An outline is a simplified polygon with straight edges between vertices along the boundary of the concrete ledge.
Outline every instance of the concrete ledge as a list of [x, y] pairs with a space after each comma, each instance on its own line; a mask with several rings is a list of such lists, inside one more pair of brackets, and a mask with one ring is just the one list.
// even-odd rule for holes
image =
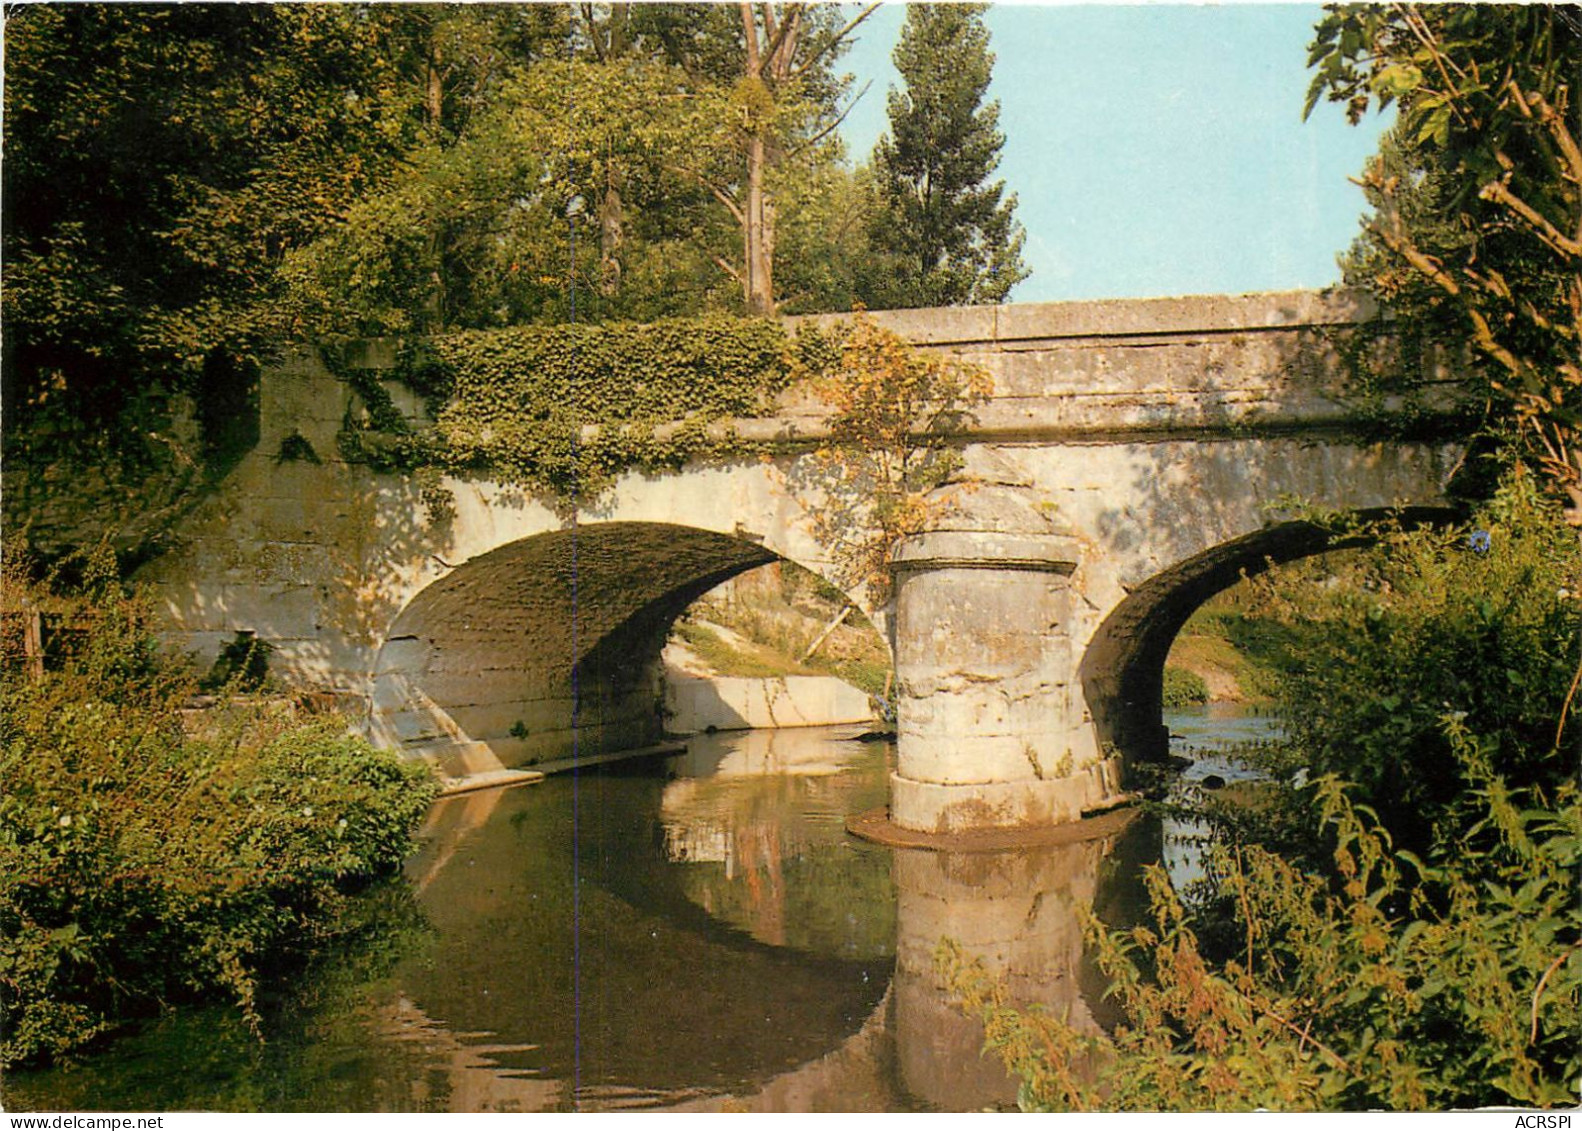
[[1074, 571], [1080, 555], [1080, 544], [1073, 538], [1055, 535], [1026, 535], [965, 531], [937, 531], [910, 537], [898, 547], [892, 560], [892, 568], [899, 570], [959, 568], [1037, 571], [1069, 575]]
[[1035, 304], [1011, 304], [997, 308], [996, 335], [997, 341], [1084, 337], [1110, 337], [1155, 334], [1252, 331], [1353, 323], [1371, 317], [1378, 308], [1364, 293], [1351, 291], [1316, 292], [1304, 290], [1233, 295], [1211, 295]]
[[441, 799], [486, 789], [503, 788], [542, 782], [546, 775], [536, 771], [514, 770], [483, 771], [464, 778], [447, 780], [438, 794]]
[[[874, 322], [915, 344], [936, 346], [1035, 339], [1100, 338], [1192, 332], [1239, 332], [1352, 323], [1372, 317], [1378, 308], [1365, 293], [1345, 290], [1321, 291], [1294, 291], [1018, 304], [997, 306], [871, 311]], [[804, 323], [822, 326], [850, 319], [850, 315], [809, 315], [784, 321], [792, 327]]]

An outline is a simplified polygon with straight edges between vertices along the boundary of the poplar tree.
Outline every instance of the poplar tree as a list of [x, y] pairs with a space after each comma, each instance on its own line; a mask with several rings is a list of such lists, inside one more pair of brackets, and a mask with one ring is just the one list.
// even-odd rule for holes
[[880, 206], [870, 237], [881, 276], [868, 286], [873, 306], [957, 305], [1000, 302], [1028, 272], [1020, 259], [1025, 233], [1015, 218], [1016, 195], [1005, 195], [1003, 180], [989, 181], [997, 167], [1004, 138], [997, 128], [999, 102], [984, 102], [994, 61], [983, 16], [988, 4], [917, 4], [910, 6], [893, 60], [905, 83], [905, 90], [891, 89], [888, 99], [889, 133], [881, 137], [874, 153], [875, 180]]

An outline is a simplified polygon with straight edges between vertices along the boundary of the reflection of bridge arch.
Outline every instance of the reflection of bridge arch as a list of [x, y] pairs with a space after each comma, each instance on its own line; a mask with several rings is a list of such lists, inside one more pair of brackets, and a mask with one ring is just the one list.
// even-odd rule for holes
[[694, 903], [678, 883], [677, 868], [659, 859], [654, 843], [665, 780], [658, 776], [612, 770], [581, 774], [576, 786], [561, 776], [534, 788], [488, 792], [442, 800], [431, 813], [423, 848], [407, 867], [422, 879], [420, 906], [445, 945], [432, 961], [413, 961], [400, 972], [403, 991], [429, 1019], [491, 1058], [499, 1076], [541, 1075], [592, 1090], [585, 1098], [563, 1091], [558, 1102], [604, 1106], [627, 1096], [633, 1104], [679, 1099], [698, 1090], [752, 1090], [795, 1066], [817, 1061], [836, 1050], [863, 1026], [885, 994], [894, 963], [888, 952], [849, 956], [768, 945]]
[[728, 578], [782, 558], [757, 541], [670, 523], [615, 521], [574, 526], [518, 539], [474, 557], [418, 592], [395, 619], [374, 664], [373, 730], [389, 744], [469, 765], [523, 765], [590, 751], [642, 747], [662, 737], [660, 656], [672, 622], [694, 601]]
[[[1161, 720], [1163, 671], [1172, 643], [1193, 612], [1212, 597], [1246, 577], [1255, 576], [1272, 566], [1338, 549], [1365, 544], [1368, 537], [1339, 535], [1308, 521], [1292, 521], [1272, 525], [1210, 547], [1158, 573], [1132, 589], [1097, 628], [1082, 657], [1079, 674], [1099, 740], [1135, 758], [1162, 758], [1167, 746], [1167, 734]], [[1378, 509], [1355, 512], [1350, 518], [1366, 523], [1393, 517], [1407, 523], [1450, 521], [1457, 513], [1448, 507], [1415, 507], [1392, 510]]]
[[[786, 873], [791, 884], [828, 893], [823, 903], [794, 899], [794, 907], [827, 920], [820, 944], [770, 943], [702, 895], [686, 878], [693, 867], [656, 850], [675, 781], [611, 769], [581, 776], [575, 811], [564, 778], [531, 789], [486, 792], [445, 800], [431, 813], [423, 850], [409, 869], [423, 878], [420, 900], [444, 945], [402, 972], [402, 1027], [422, 1026], [440, 1070], [451, 1078], [455, 1110], [488, 1110], [513, 1101], [587, 1107], [651, 1105], [758, 1111], [909, 1109], [978, 1110], [1015, 1103], [1016, 1082], [984, 1047], [983, 1023], [957, 1006], [934, 964], [934, 949], [948, 936], [1002, 980], [1017, 1006], [1038, 1004], [1091, 1034], [1111, 1021], [1083, 942], [1082, 913], [1090, 911], [1115, 927], [1135, 921], [1140, 861], [1158, 859], [1158, 827], [1117, 813], [1087, 825], [1066, 843], [991, 853], [867, 848], [871, 876], [823, 868]], [[892, 899], [880, 936], [859, 940], [840, 925], [852, 900]], [[741, 792], [734, 807], [740, 820], [782, 819], [800, 807], [759, 806]], [[821, 842], [849, 854], [838, 825], [825, 823]], [[811, 829], [779, 828], [787, 845]], [[579, 911], [575, 926], [566, 921], [574, 891]], [[878, 783], [870, 777], [844, 786], [865, 791]]]

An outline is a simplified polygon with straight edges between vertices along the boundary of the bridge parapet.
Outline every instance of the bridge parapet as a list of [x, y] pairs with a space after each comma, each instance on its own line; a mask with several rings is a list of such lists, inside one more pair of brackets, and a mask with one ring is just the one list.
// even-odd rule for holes
[[[919, 349], [943, 353], [986, 369], [993, 379], [993, 396], [964, 421], [963, 436], [974, 440], [1102, 442], [1120, 440], [1300, 432], [1346, 434], [1376, 426], [1379, 416], [1402, 408], [1401, 398], [1387, 398], [1364, 415], [1345, 391], [1347, 376], [1338, 342], [1348, 330], [1378, 313], [1370, 298], [1357, 292], [1297, 292], [884, 311], [869, 316]], [[262, 393], [262, 446], [271, 451], [294, 430], [318, 447], [333, 443], [348, 414], [365, 411], [355, 393], [304, 354], [267, 374]], [[716, 420], [709, 431], [753, 442], [808, 443], [827, 438], [830, 408], [803, 386], [783, 393], [772, 416]], [[1453, 408], [1454, 376], [1441, 365], [1419, 393], [1416, 420], [1426, 427]], [[396, 369], [395, 342], [376, 340], [354, 344], [347, 360], [350, 367], [376, 371]], [[394, 406], [413, 424], [426, 423], [421, 399], [392, 378], [382, 383]], [[850, 317], [842, 314], [787, 318], [787, 325], [832, 326]], [[682, 425], [658, 427], [661, 440]]]
[[[1233, 296], [1211, 296], [874, 312], [874, 321], [916, 346], [983, 367], [993, 377], [993, 398], [974, 412], [964, 431], [974, 439], [1102, 441], [1130, 437], [1147, 438], [1305, 431], [1356, 432], [1367, 420], [1345, 392], [1347, 375], [1339, 343], [1348, 330], [1376, 315], [1376, 305], [1360, 293], [1299, 291]], [[781, 417], [793, 423], [798, 435], [821, 436], [824, 408], [799, 389], [783, 397]], [[1426, 382], [1421, 402], [1430, 411], [1451, 409], [1451, 374], [1439, 370]], [[775, 433], [760, 422], [734, 422], [740, 435], [767, 438]], [[830, 326], [838, 316], [817, 316], [794, 321]], [[1398, 399], [1379, 406], [1387, 413], [1402, 406]]]

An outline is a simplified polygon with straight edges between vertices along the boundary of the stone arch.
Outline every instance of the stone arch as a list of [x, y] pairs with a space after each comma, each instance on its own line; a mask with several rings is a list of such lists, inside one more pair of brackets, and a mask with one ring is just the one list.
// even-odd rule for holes
[[[1132, 589], [1099, 625], [1084, 653], [1078, 673], [1100, 744], [1114, 747], [1130, 761], [1162, 759], [1167, 753], [1168, 733], [1161, 720], [1164, 665], [1174, 639], [1194, 611], [1215, 594], [1272, 566], [1333, 550], [1367, 544], [1368, 536], [1337, 534], [1330, 528], [1306, 520], [1274, 524], [1209, 548], [1158, 573]], [[1393, 517], [1409, 525], [1452, 522], [1459, 514], [1450, 507], [1419, 506], [1357, 510], [1349, 516], [1364, 523]]]
[[693, 601], [732, 576], [785, 557], [756, 540], [662, 521], [605, 521], [529, 535], [477, 555], [419, 591], [397, 615], [374, 659], [370, 736], [378, 743], [436, 761], [451, 776], [554, 761], [566, 756], [646, 746], [662, 738], [660, 655], [671, 624]]

